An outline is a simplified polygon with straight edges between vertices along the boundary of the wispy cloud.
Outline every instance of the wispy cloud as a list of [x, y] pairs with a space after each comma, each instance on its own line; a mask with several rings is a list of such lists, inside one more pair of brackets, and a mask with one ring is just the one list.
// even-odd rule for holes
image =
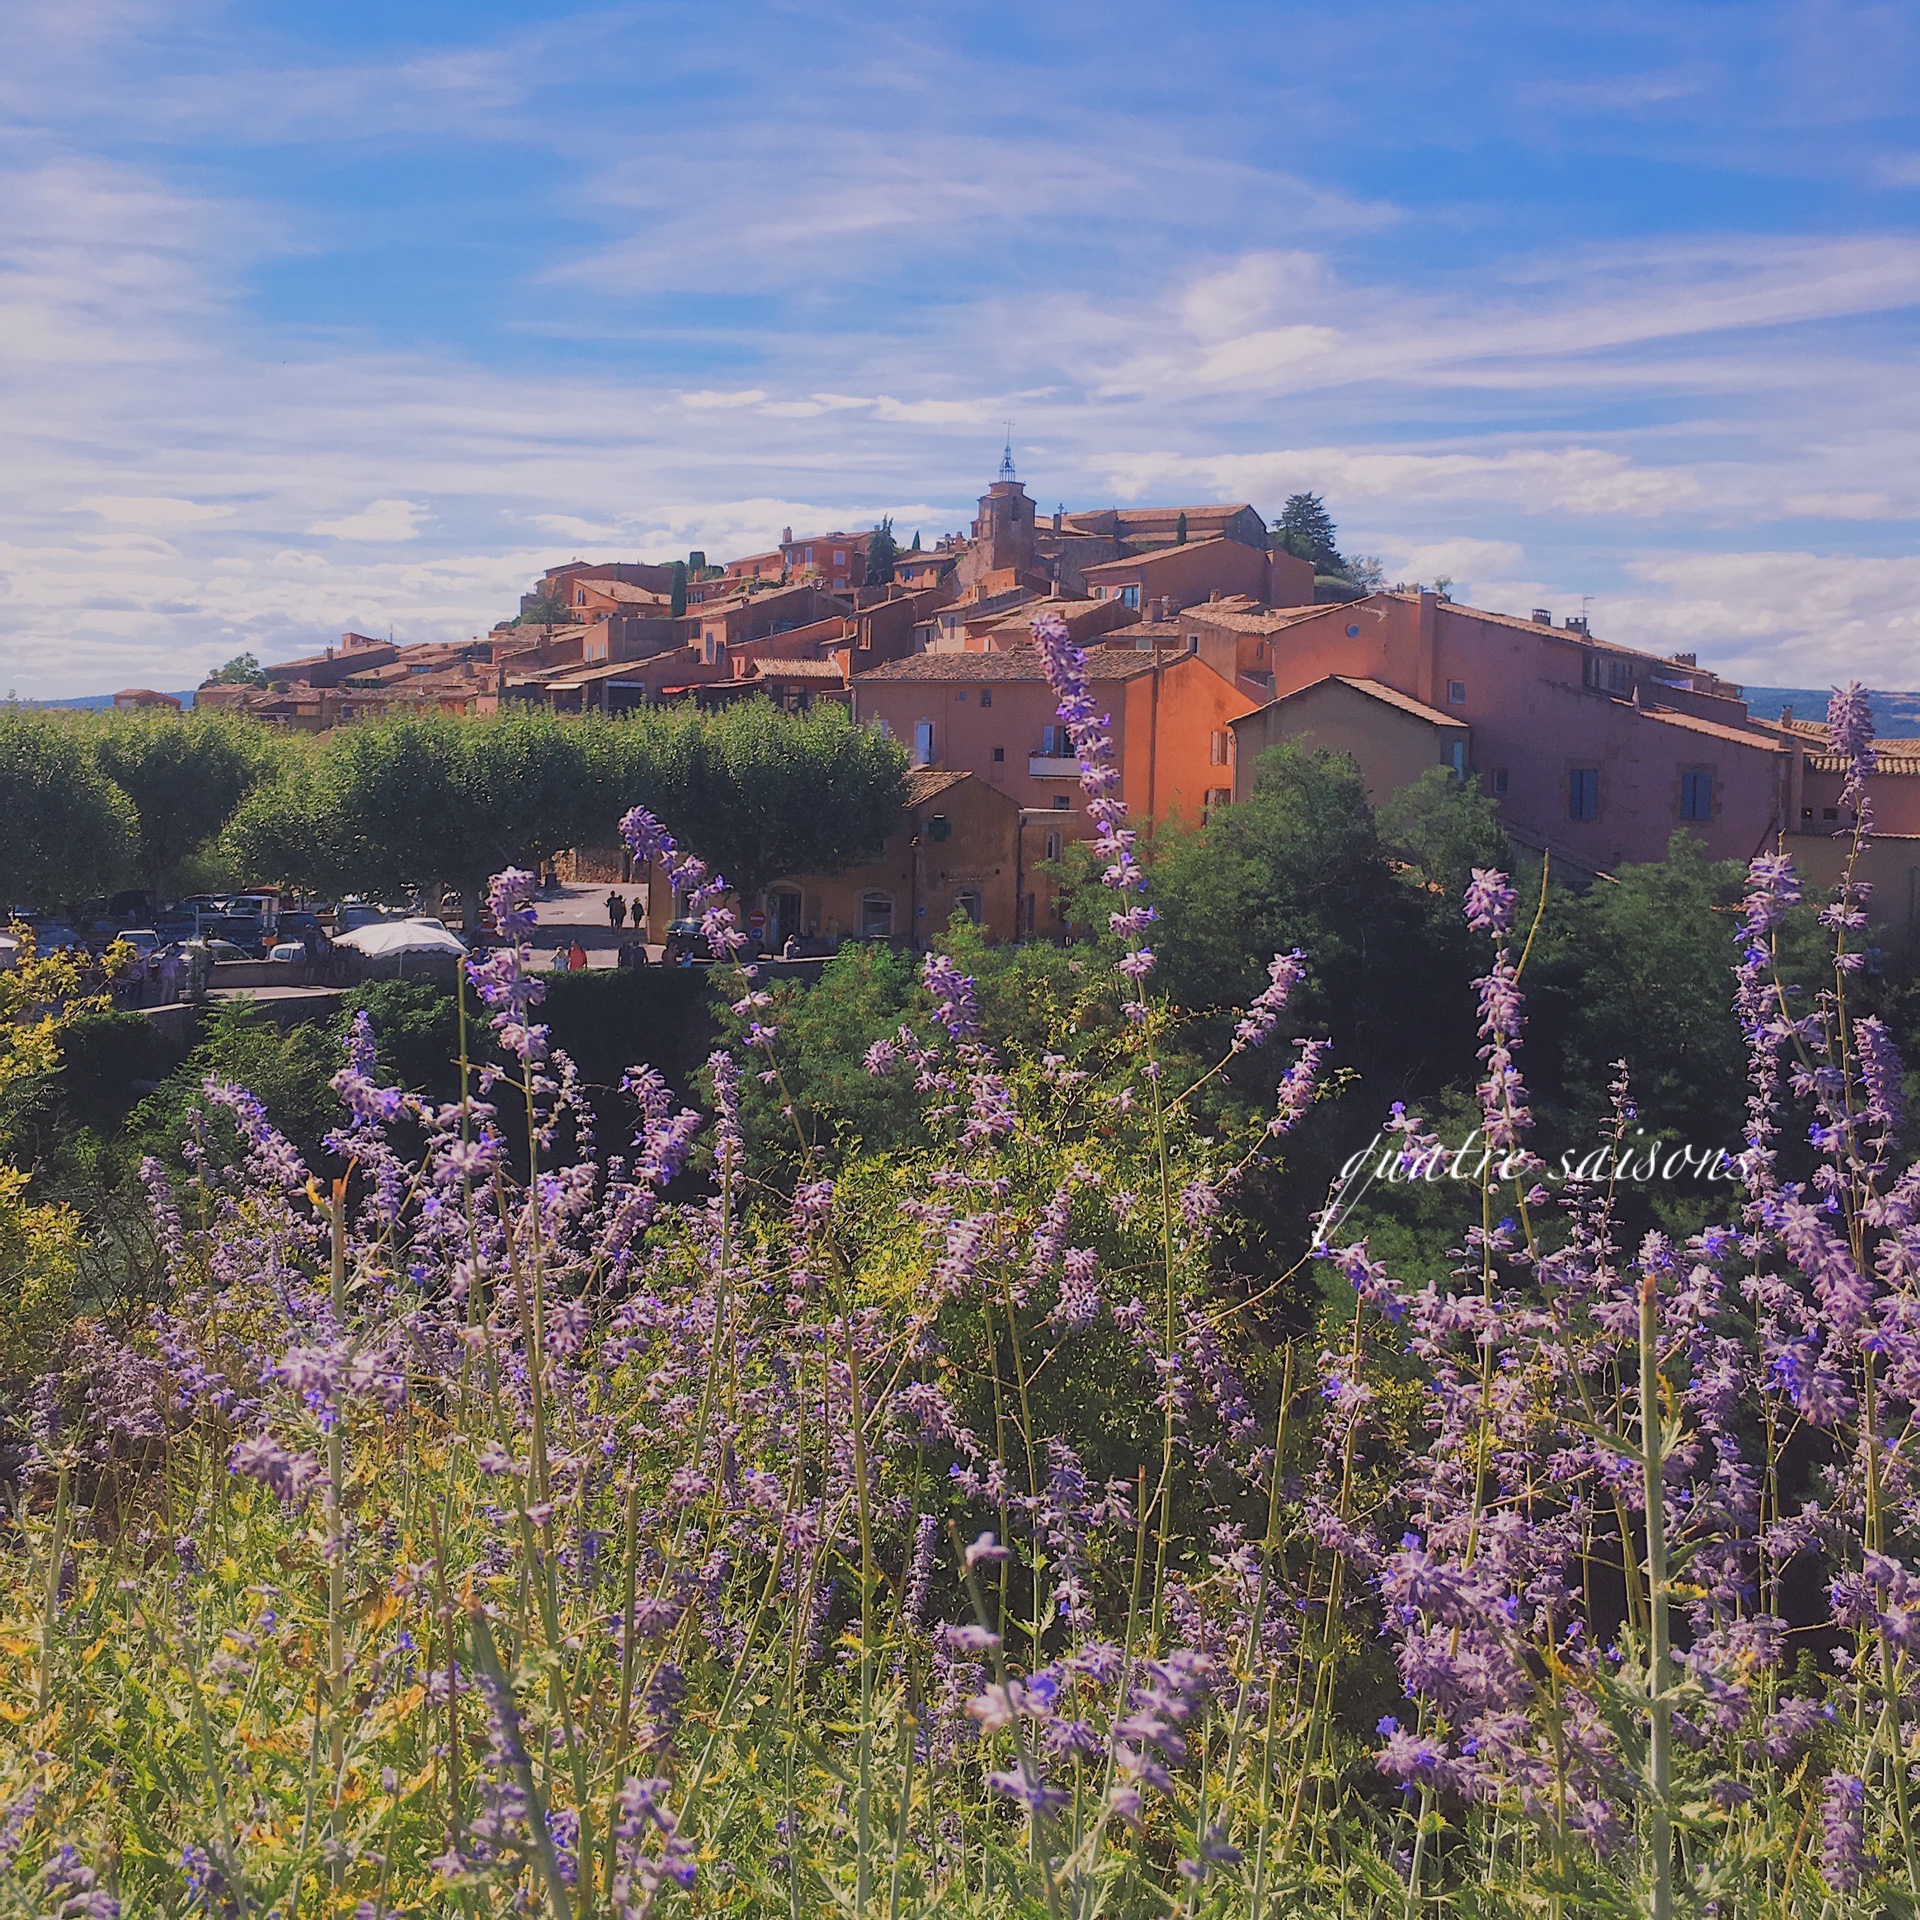
[[419, 537], [420, 525], [428, 510], [422, 503], [393, 498], [372, 501], [357, 513], [314, 523], [307, 531], [341, 540], [382, 543], [410, 541]]
[[[1920, 515], [1920, 386], [1911, 336], [1920, 248], [1910, 229], [1910, 52], [1850, 8], [1809, 42], [1785, 0], [1756, 0], [1740, 37], [1643, 0], [1571, 26], [1474, 0], [1435, 16], [1397, 0], [1287, 16], [1233, 3], [1202, 25], [1124, 0], [1096, 37], [1043, 17], [885, 22], [754, 6], [719, 32], [710, 14], [614, 5], [498, 26], [342, 18], [322, 43], [267, 15], [173, 0], [15, 0], [0, 68], [0, 395], [11, 455], [0, 474], [0, 683], [65, 693], [117, 676], [164, 685], [236, 650], [295, 651], [348, 626], [450, 637], [483, 628], [552, 558], [759, 549], [785, 526], [963, 526], [1010, 419], [1023, 472], [1048, 505], [1212, 492], [1276, 510], [1287, 491], [1325, 492], [1349, 546], [1513, 605], [1593, 603], [1618, 635], [1819, 675], [1901, 656], [1900, 522]], [[1846, 82], [1848, 36], [1876, 56]]]

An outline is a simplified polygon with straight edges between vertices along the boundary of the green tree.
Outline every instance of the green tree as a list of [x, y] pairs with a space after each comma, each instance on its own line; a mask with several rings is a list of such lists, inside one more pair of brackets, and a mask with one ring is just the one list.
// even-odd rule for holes
[[673, 565], [670, 593], [670, 616], [676, 618], [683, 616], [687, 608], [687, 594], [688, 572], [685, 562], [675, 561]]
[[900, 550], [893, 532], [891, 517], [885, 516], [872, 533], [867, 544], [865, 562], [865, 583], [870, 586], [885, 585], [893, 580]]
[[1499, 824], [1496, 804], [1469, 782], [1462, 783], [1446, 766], [1436, 765], [1390, 797], [1380, 811], [1379, 821], [1383, 842], [1392, 855], [1406, 864], [1415, 877], [1447, 899], [1459, 900], [1475, 867], [1510, 869], [1513, 855]]
[[1310, 755], [1288, 743], [1262, 754], [1248, 799], [1215, 815], [1203, 829], [1159, 834], [1153, 864], [1154, 895], [1162, 917], [1159, 978], [1179, 1005], [1223, 1018], [1263, 986], [1266, 961], [1276, 952], [1302, 949], [1309, 965], [1308, 983], [1289, 1015], [1290, 1031], [1330, 1034], [1339, 1064], [1358, 1069], [1375, 1087], [1374, 1106], [1416, 1089], [1444, 1084], [1471, 1067], [1470, 1028], [1462, 1017], [1474, 961], [1456, 904], [1395, 873], [1352, 761], [1323, 751]]
[[558, 627], [570, 624], [570, 616], [567, 609], [560, 601], [550, 598], [532, 600], [516, 618], [514, 625], [527, 626]]
[[900, 746], [871, 729], [854, 725], [838, 705], [821, 706], [795, 717], [762, 700], [752, 700], [707, 715], [687, 707], [651, 709], [619, 724], [614, 735], [622, 763], [625, 804], [643, 804], [748, 898], [782, 875], [835, 871], [875, 855], [898, 822], [905, 795], [905, 758]]
[[1288, 497], [1274, 530], [1285, 550], [1313, 562], [1316, 572], [1346, 577], [1347, 564], [1340, 554], [1336, 542], [1336, 528], [1321, 497], [1308, 491]]
[[127, 874], [138, 837], [134, 804], [101, 768], [81, 730], [54, 715], [8, 705], [0, 710], [0, 908], [49, 906], [111, 891]]
[[610, 837], [613, 798], [604, 754], [592, 760], [587, 739], [601, 729], [538, 713], [477, 720], [419, 714], [337, 730], [290, 763], [283, 777], [252, 795], [236, 814], [231, 840], [237, 858], [264, 877], [394, 896], [416, 887], [451, 886], [461, 889], [471, 919], [486, 877], [508, 864], [528, 866], [563, 847]]
[[1674, 834], [1663, 862], [1627, 866], [1578, 895], [1554, 893], [1539, 945], [1538, 980], [1529, 995], [1538, 1012], [1540, 1062], [1532, 1076], [1543, 1085], [1561, 1085], [1571, 1118], [1590, 1130], [1604, 1114], [1615, 1062], [1625, 1060], [1644, 1126], [1732, 1150], [1738, 1141], [1745, 1095], [1746, 1050], [1729, 1000], [1737, 902], [1744, 888], [1741, 862], [1710, 862], [1700, 841], [1683, 831]]
[[898, 745], [851, 723], [837, 706], [794, 717], [759, 699], [709, 714], [688, 706], [648, 709], [620, 721], [562, 718], [543, 713], [471, 719], [415, 715], [344, 728], [291, 752], [276, 778], [248, 796], [225, 839], [236, 861], [263, 878], [388, 895], [435, 884], [460, 888], [472, 913], [486, 877], [508, 864], [526, 866], [569, 846], [607, 844], [620, 814], [637, 803], [654, 811], [687, 844], [749, 895], [782, 874], [836, 870], [874, 854], [897, 822], [904, 795], [904, 758]]
[[922, 550], [921, 533], [917, 528], [912, 539], [910, 551], [917, 553]]
[[243, 716], [211, 709], [187, 713], [128, 711], [98, 716], [89, 730], [98, 765], [132, 800], [139, 822], [135, 866], [143, 883], [160, 899], [169, 898], [184, 861], [224, 828], [243, 799], [270, 773], [276, 741], [259, 724]]
[[203, 685], [235, 685], [264, 687], [268, 684], [266, 676], [256, 656], [250, 652], [243, 652], [209, 673]]

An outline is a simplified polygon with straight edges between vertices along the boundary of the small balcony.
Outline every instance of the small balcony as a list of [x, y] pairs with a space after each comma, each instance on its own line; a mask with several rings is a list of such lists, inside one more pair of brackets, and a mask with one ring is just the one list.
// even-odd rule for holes
[[1030, 777], [1076, 779], [1080, 776], [1080, 764], [1077, 756], [1034, 751], [1030, 753], [1028, 763]]

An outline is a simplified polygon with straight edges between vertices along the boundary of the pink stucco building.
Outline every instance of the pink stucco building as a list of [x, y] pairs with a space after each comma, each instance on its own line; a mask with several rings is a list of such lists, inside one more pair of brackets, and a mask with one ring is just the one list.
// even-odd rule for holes
[[[1206, 606], [1187, 610], [1199, 650], [1236, 674], [1241, 688], [1265, 691], [1241, 665], [1250, 646], [1262, 646], [1274, 697], [1238, 720], [1237, 791], [1247, 791], [1263, 748], [1283, 738], [1315, 743], [1300, 693], [1334, 678], [1393, 691], [1426, 712], [1433, 762], [1452, 765], [1493, 798], [1514, 837], [1597, 871], [1661, 858], [1676, 829], [1693, 831], [1715, 858], [1751, 858], [1800, 815], [1793, 788], [1798, 752], [1775, 726], [1753, 720], [1735, 689], [1686, 658], [1668, 659], [1597, 642], [1581, 624], [1555, 627], [1544, 610], [1530, 620], [1459, 606], [1430, 592], [1390, 592], [1339, 605], [1261, 614], [1207, 631]], [[1410, 713], [1399, 707], [1381, 730], [1403, 761]], [[1314, 710], [1359, 712], [1345, 695]], [[1364, 777], [1369, 755], [1356, 752]]]

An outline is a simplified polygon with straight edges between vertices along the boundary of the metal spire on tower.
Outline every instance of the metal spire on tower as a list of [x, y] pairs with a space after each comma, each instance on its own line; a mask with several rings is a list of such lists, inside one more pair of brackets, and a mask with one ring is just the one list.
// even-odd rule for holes
[[1010, 423], [1007, 423], [1006, 442], [998, 472], [998, 481], [1009, 482], [1016, 479], [1015, 465], [1011, 450], [1010, 431]]

